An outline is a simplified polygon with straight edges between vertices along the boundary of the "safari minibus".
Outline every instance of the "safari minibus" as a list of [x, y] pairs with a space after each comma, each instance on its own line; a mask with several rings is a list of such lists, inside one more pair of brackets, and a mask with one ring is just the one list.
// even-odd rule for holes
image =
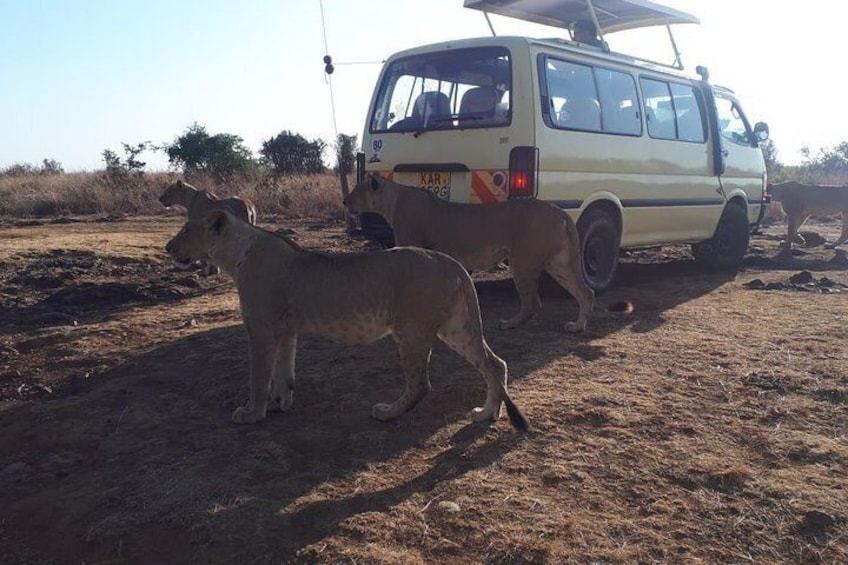
[[[572, 40], [493, 36], [432, 44], [396, 53], [386, 60], [373, 93], [358, 157], [358, 175], [373, 171], [402, 184], [417, 186], [451, 202], [489, 205], [516, 198], [534, 198], [557, 204], [573, 217], [580, 233], [586, 280], [598, 292], [612, 284], [621, 249], [681, 243], [691, 244], [694, 258], [712, 268], [733, 269], [740, 265], [764, 200], [766, 173], [759, 142], [768, 138], [768, 126], [761, 122], [752, 127], [733, 91], [710, 83], [707, 70], [699, 66], [698, 77], [685, 73], [679, 61], [666, 65], [610, 51], [603, 40], [598, 48]], [[598, 0], [552, 2], [548, 0], [466, 0], [465, 7], [529, 19], [569, 27], [582, 18], [591, 18], [602, 34], [649, 25], [699, 21], [693, 16], [646, 1]], [[372, 213], [360, 216], [363, 232], [378, 239], [391, 240], [391, 230], [382, 218]], [[622, 4], [631, 7], [629, 12], [615, 12]]]

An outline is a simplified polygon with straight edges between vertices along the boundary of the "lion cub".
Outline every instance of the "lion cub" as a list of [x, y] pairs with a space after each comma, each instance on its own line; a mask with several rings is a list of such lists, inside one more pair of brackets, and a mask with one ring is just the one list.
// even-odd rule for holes
[[567, 213], [554, 205], [533, 199], [512, 200], [497, 204], [463, 204], [446, 202], [423, 190], [398, 184], [374, 174], [366, 174], [364, 180], [356, 186], [344, 203], [352, 213], [375, 212], [383, 216], [392, 228], [398, 245], [413, 245], [444, 252], [457, 260], [469, 270], [488, 270], [507, 258], [520, 301], [520, 310], [514, 317], [500, 322], [499, 328], [514, 328], [527, 322], [541, 307], [538, 289], [539, 277], [544, 269], [577, 300], [579, 311], [577, 321], [566, 324], [566, 331], [577, 332], [585, 330], [588, 316], [594, 305], [594, 292], [584, 280], [579, 235], [575, 224]]
[[414, 407], [430, 390], [428, 366], [432, 345], [437, 337], [472, 364], [487, 379], [486, 405], [472, 410], [471, 417], [474, 421], [497, 420], [503, 402], [512, 423], [517, 429], [528, 429], [528, 422], [506, 393], [507, 364], [492, 352], [484, 339], [477, 295], [470, 277], [458, 262], [443, 254], [411, 247], [366, 253], [322, 253], [306, 251], [287, 239], [242, 221], [225, 211], [213, 211], [201, 220], [189, 220], [165, 248], [177, 261], [204, 259], [222, 268], [234, 278], [249, 339], [250, 373], [250, 393], [247, 405], [239, 408], [231, 416], [236, 423], [253, 423], [265, 418], [269, 400], [272, 409], [287, 410], [293, 403], [296, 342], [299, 334], [315, 334], [346, 343], [369, 343], [391, 334], [397, 342], [407, 389], [395, 402], [375, 404], [371, 414], [380, 421], [396, 418]]
[[[241, 219], [251, 224], [256, 224], [256, 208], [250, 200], [236, 196], [225, 198], [219, 198], [210, 191], [198, 189], [182, 180], [178, 180], [168, 185], [158, 200], [167, 208], [177, 204], [187, 209], [187, 219], [200, 219], [211, 210], [226, 210]], [[203, 274], [208, 275], [217, 274], [219, 268], [202, 262]]]
[[826, 244], [825, 248], [833, 248], [842, 244], [848, 239], [848, 186], [835, 186], [802, 184], [794, 181], [789, 181], [768, 186], [768, 190], [775, 201], [779, 201], [787, 215], [788, 229], [787, 239], [784, 243], [784, 253], [790, 252], [793, 240], [797, 237], [803, 240], [798, 231], [805, 221], [813, 214], [826, 215], [842, 214], [842, 228], [840, 236], [835, 242]]

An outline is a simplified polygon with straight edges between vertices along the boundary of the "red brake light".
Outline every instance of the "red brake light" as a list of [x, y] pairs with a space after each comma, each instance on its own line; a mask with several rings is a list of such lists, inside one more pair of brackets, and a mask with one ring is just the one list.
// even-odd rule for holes
[[512, 149], [510, 153], [509, 166], [509, 190], [508, 194], [509, 198], [522, 198], [535, 197], [536, 191], [537, 148], [528, 146], [520, 146]]

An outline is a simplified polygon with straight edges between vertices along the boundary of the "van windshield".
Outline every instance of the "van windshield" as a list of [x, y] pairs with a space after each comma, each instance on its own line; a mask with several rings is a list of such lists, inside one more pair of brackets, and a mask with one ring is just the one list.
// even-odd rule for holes
[[511, 68], [508, 49], [500, 47], [461, 49], [415, 56], [397, 60], [386, 69], [370, 120], [370, 131], [417, 132], [432, 130], [496, 127], [510, 125]]

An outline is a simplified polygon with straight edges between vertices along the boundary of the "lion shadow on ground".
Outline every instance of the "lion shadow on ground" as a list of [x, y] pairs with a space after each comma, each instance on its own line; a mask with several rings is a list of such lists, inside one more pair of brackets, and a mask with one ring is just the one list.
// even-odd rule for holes
[[[791, 252], [781, 251], [771, 256], [758, 256], [746, 258], [744, 265], [748, 267], [758, 268], [763, 270], [784, 271], [790, 271], [805, 270], [813, 272], [842, 271], [848, 271], [848, 251], [838, 248], [828, 249], [824, 252], [793, 248]], [[831, 255], [825, 258], [821, 255]]]
[[[497, 353], [498, 336], [521, 332], [528, 333], [533, 341], [548, 342], [552, 348], [559, 344], [565, 354], [571, 348], [572, 353], [588, 361], [603, 357], [603, 351], [592, 345], [591, 341], [628, 326], [633, 332], [643, 333], [652, 331], [665, 323], [664, 313], [680, 305], [708, 294], [725, 283], [733, 281], [737, 274], [729, 271], [709, 271], [689, 257], [657, 261], [629, 260], [620, 262], [615, 283], [609, 290], [596, 296], [596, 305], [585, 332], [578, 334], [566, 334], [562, 328], [564, 323], [577, 318], [577, 305], [571, 296], [546, 274], [540, 280], [541, 311], [522, 328], [496, 334], [487, 330], [486, 335]], [[491, 318], [491, 309], [496, 304], [503, 304], [507, 312], [518, 310], [518, 296], [511, 279], [476, 281], [484, 318]], [[607, 307], [629, 303], [633, 306], [633, 313], [608, 311]], [[522, 350], [519, 346], [515, 352], [520, 355]]]
[[[178, 545], [170, 555], [203, 553], [206, 541], [231, 539], [233, 534], [251, 537], [259, 522], [280, 533], [283, 545], [292, 551], [322, 536], [345, 516], [396, 504], [415, 493], [433, 489], [440, 481], [498, 461], [524, 435], [510, 429], [506, 416], [495, 426], [470, 423], [465, 412], [485, 399], [484, 380], [458, 356], [435, 352], [430, 372], [435, 389], [414, 409], [394, 422], [378, 422], [370, 417], [371, 404], [392, 400], [402, 392], [403, 382], [395, 345], [390, 339], [368, 346], [336, 346], [320, 340], [304, 339], [298, 351], [298, 386], [292, 411], [271, 414], [260, 424], [242, 426], [230, 423], [230, 413], [247, 399], [248, 372], [246, 331], [239, 324], [200, 332], [129, 359], [98, 377], [96, 384], [57, 393], [48, 400], [5, 408], [0, 414], [0, 449], [5, 455], [0, 467], [0, 505], [22, 544], [40, 548], [44, 555], [79, 561], [151, 555], [133, 532], [159, 524], [186, 531], [168, 542]], [[398, 484], [381, 492], [329, 498], [322, 504], [302, 504], [299, 500], [335, 481], [342, 481], [426, 445], [443, 453], [420, 461], [423, 471], [413, 479], [398, 477]], [[296, 527], [284, 534], [288, 521]]]

